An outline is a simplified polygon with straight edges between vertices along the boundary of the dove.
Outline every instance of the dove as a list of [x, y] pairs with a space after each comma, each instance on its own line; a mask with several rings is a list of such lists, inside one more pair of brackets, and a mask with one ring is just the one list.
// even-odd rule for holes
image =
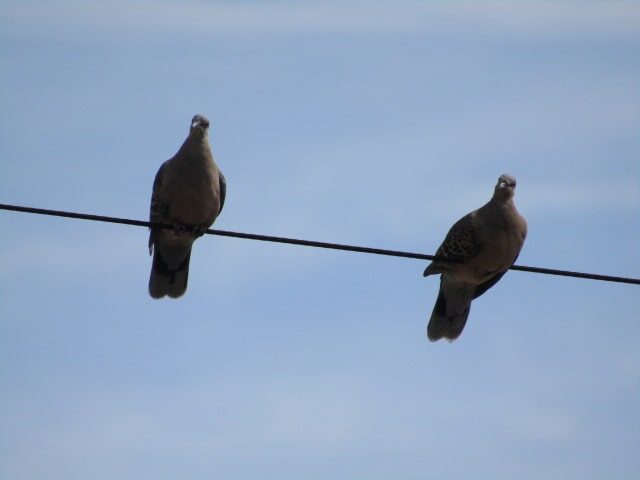
[[175, 155], [161, 165], [154, 179], [150, 210], [150, 222], [160, 224], [170, 225], [174, 228], [151, 227], [148, 245], [153, 258], [148, 288], [150, 296], [157, 299], [167, 295], [172, 298], [178, 298], [186, 292], [191, 251], [194, 241], [210, 227], [221, 212], [224, 205], [226, 194], [226, 180], [214, 161], [208, 137], [209, 121], [203, 115], [195, 115], [192, 119], [188, 136]]
[[480, 296], [497, 283], [516, 260], [523, 246], [527, 233], [527, 221], [518, 213], [513, 200], [517, 181], [511, 176], [504, 174], [499, 177], [492, 198], [485, 205], [461, 218], [451, 228], [442, 244], [436, 252], [436, 259], [424, 270], [424, 276], [441, 274], [439, 293], [428, 324], [427, 333], [429, 340], [434, 341], [444, 338], [451, 341], [459, 337], [466, 323], [470, 310], [472, 300]]

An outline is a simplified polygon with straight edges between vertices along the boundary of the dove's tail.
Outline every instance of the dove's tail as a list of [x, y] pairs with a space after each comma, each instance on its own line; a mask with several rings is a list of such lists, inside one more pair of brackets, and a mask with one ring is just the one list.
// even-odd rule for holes
[[444, 338], [450, 341], [456, 340], [462, 332], [466, 323], [470, 310], [473, 290], [463, 287], [447, 288], [442, 278], [439, 293], [427, 329], [427, 335], [430, 341], [434, 341]]
[[161, 298], [167, 295], [172, 298], [177, 298], [181, 296], [185, 293], [187, 287], [191, 247], [189, 247], [188, 251], [176, 268], [172, 268], [165, 260], [156, 249], [153, 255], [153, 262], [149, 282], [149, 293], [152, 298]]

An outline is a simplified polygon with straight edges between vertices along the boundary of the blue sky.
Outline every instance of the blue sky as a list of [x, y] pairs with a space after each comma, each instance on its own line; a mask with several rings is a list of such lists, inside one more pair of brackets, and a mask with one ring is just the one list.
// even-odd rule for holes
[[[182, 143], [194, 112], [210, 117], [213, 152], [228, 181], [227, 203], [216, 228], [433, 253], [454, 221], [489, 198], [498, 175], [507, 171], [518, 178], [516, 203], [529, 222], [529, 235], [519, 263], [637, 277], [640, 270], [640, 57], [640, 5], [636, 2], [413, 2], [254, 2], [0, 2], [0, 202], [145, 219], [155, 171]], [[637, 447], [640, 443], [640, 293], [637, 287], [511, 272], [494, 289], [474, 303], [466, 330], [456, 343], [428, 343], [424, 329], [438, 291], [436, 278], [422, 279], [424, 262], [213, 237], [200, 238], [194, 248], [188, 293], [178, 301], [152, 301], [146, 291], [150, 264], [146, 229], [0, 212], [0, 477], [16, 479], [306, 479], [635, 478], [640, 468]]]

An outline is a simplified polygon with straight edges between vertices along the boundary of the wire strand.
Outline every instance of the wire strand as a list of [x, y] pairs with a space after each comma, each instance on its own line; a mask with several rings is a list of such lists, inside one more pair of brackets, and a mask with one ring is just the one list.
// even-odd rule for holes
[[[438, 258], [433, 255], [350, 245], [256, 234], [229, 231], [214, 229], [206, 229], [206, 234], [228, 237], [322, 248], [388, 256], [426, 260], [434, 260]], [[0, 210], [11, 211], [76, 219], [128, 225], [147, 227], [174, 228], [168, 224], [158, 224], [145, 221], [114, 217], [29, 207], [4, 204], [0, 204]], [[587, 279], [629, 284], [640, 285], [640, 278], [630, 278], [545, 268], [516, 265], [511, 265], [511, 270], [543, 274]]]

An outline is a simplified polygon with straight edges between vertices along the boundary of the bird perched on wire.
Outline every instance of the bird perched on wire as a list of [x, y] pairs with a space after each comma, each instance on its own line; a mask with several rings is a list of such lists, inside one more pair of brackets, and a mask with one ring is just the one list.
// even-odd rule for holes
[[516, 184], [516, 179], [503, 173], [499, 178], [491, 200], [483, 206], [460, 219], [450, 229], [444, 241], [435, 254], [437, 258], [424, 270], [424, 276], [441, 274], [439, 293], [427, 329], [428, 338], [433, 342], [442, 338], [453, 341], [461, 334], [468, 317], [472, 300], [480, 296], [497, 283], [518, 257], [527, 235], [527, 222], [518, 212], [513, 201]]
[[176, 154], [161, 165], [155, 177], [150, 208], [150, 223], [171, 224], [173, 228], [150, 227], [149, 252], [154, 255], [149, 282], [149, 295], [154, 298], [161, 298], [167, 295], [173, 298], [181, 297], [186, 292], [188, 277], [190, 256], [193, 242], [211, 226], [222, 210], [226, 194], [226, 180], [214, 161], [208, 138], [209, 121], [203, 115], [195, 115], [192, 119], [188, 136]]

